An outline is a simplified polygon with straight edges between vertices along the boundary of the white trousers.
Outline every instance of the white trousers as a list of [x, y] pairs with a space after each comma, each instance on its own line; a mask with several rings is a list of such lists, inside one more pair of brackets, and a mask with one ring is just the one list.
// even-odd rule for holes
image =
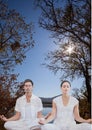
[[[77, 124], [73, 126], [68, 127], [64, 127], [60, 126], [62, 127], [57, 126], [53, 123], [54, 124], [49, 124], [43, 125], [42, 130], [92, 130], [92, 124], [85, 123]], [[61, 124], [60, 123], [60, 125], [61, 125]]]
[[[31, 130], [25, 122], [26, 121], [20, 120], [16, 120], [18, 121], [7, 121], [4, 125], [5, 129], [8, 130]], [[56, 128], [54, 124], [47, 124], [45, 125], [41, 125], [41, 130], [55, 130], [59, 130], [57, 129]]]
[[[54, 123], [50, 124], [41, 125], [41, 130], [92, 130], [92, 124], [85, 123], [77, 124], [68, 128], [61, 127], [61, 128], [55, 125], [54, 124]], [[16, 120], [18, 121], [9, 121], [4, 124], [5, 129], [8, 130], [31, 130], [29, 126], [28, 128], [28, 125], [24, 122], [26, 121], [20, 120]]]
[[60, 130], [58, 129], [57, 129], [56, 125], [52, 124], [53, 123], [49, 123], [41, 126], [41, 130]]
[[73, 125], [75, 124], [69, 124], [71, 125], [67, 124], [69, 125], [63, 124], [64, 125], [61, 124], [58, 126], [57, 127], [58, 130], [92, 130], [92, 125], [87, 123], [79, 123], [81, 124], [77, 124]]
[[76, 125], [76, 129], [74, 130], [92, 130], [92, 124], [86, 123], [81, 123]]
[[16, 120], [18, 121], [9, 121], [4, 124], [5, 129], [8, 130], [30, 130], [27, 126], [25, 122], [20, 120]]
[[[52, 124], [48, 124], [44, 125], [40, 128], [43, 128], [40, 130], [92, 130], [92, 124], [87, 123], [83, 123], [67, 126], [69, 127], [58, 126], [53, 123]], [[61, 123], [60, 125], [62, 125]], [[66, 125], [65, 124], [65, 126], [66, 126]]]

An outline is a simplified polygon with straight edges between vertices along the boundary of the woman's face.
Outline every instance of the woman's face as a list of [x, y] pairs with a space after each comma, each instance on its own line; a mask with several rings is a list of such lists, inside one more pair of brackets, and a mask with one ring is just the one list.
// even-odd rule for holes
[[70, 84], [68, 82], [64, 82], [61, 87], [62, 93], [63, 94], [68, 94], [70, 90]]

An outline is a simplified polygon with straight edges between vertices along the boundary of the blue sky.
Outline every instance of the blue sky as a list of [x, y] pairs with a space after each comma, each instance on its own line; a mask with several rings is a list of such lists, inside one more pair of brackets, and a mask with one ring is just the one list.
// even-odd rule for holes
[[[33, 0], [5, 0], [8, 2], [9, 8], [14, 9], [15, 9], [19, 12], [24, 16], [26, 17], [26, 19], [28, 22], [31, 21], [34, 23], [35, 29], [35, 34], [34, 36], [35, 44], [34, 48], [27, 52], [26, 57], [27, 55], [27, 57], [22, 64], [23, 65], [18, 65], [15, 69], [15, 73], [19, 73], [18, 81], [22, 82], [23, 81], [28, 78], [33, 80], [34, 84], [34, 92], [37, 96], [44, 97], [50, 97], [55, 96], [61, 93], [60, 88], [60, 73], [54, 75], [54, 73], [47, 68], [41, 65], [41, 64], [45, 62], [44, 57], [45, 59], [46, 54], [51, 50], [54, 50], [56, 47], [54, 43], [53, 42], [54, 39], [51, 39], [50, 36], [50, 32], [47, 31], [39, 27], [38, 22], [38, 18], [40, 14], [40, 12], [39, 10], [35, 10], [32, 5]], [[72, 88], [81, 87], [82, 85], [82, 79], [75, 79], [72, 83], [71, 81]]]

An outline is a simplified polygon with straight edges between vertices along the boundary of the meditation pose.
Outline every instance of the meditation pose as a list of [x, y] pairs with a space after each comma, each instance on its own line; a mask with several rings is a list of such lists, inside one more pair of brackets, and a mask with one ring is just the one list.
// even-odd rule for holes
[[15, 109], [16, 113], [13, 117], [9, 118], [7, 118], [3, 115], [0, 116], [0, 118], [4, 121], [5, 121], [4, 127], [8, 130], [40, 130], [40, 126], [38, 122], [39, 118], [43, 117], [42, 116], [42, 113], [41, 112], [43, 108], [42, 105], [41, 99], [33, 94], [32, 92], [33, 88], [33, 81], [29, 79], [26, 79], [24, 82], [24, 86], [23, 84], [24, 88], [23, 86], [25, 92], [25, 96], [24, 94], [23, 96], [18, 98], [16, 102]]
[[[71, 90], [71, 85], [69, 81], [65, 80], [67, 81], [63, 81], [60, 86], [62, 91], [62, 96], [57, 97], [53, 99], [53, 105], [51, 114], [49, 115], [47, 119], [43, 120], [40, 120], [39, 123], [44, 125], [45, 124], [46, 124], [54, 119], [54, 121], [52, 125], [53, 125], [52, 129], [50, 127], [50, 130], [87, 130], [91, 130], [91, 126], [92, 127], [90, 123], [92, 123], [92, 119], [87, 119], [87, 120], [82, 118], [81, 116], [80, 118], [79, 111], [79, 101], [74, 97], [69, 94], [70, 88]], [[50, 126], [48, 124], [46, 127], [46, 130], [48, 130]], [[80, 122], [80, 124], [77, 124], [76, 121]]]

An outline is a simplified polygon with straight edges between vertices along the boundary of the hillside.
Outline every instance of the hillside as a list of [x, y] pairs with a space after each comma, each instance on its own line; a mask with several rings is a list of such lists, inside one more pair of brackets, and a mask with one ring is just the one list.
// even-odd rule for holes
[[57, 97], [62, 95], [58, 95], [50, 98], [46, 98], [40, 97], [42, 101], [43, 105], [43, 107], [52, 107], [52, 100]]

